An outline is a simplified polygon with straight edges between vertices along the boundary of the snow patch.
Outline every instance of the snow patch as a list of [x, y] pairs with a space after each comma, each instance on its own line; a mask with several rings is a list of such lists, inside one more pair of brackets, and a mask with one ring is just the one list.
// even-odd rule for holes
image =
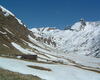
[[6, 44], [5, 44], [2, 45], [6, 47], [9, 48]]
[[[23, 25], [22, 21], [20, 19], [16, 18], [19, 23], [19, 24]], [[24, 26], [26, 27], [25, 24]]]
[[6, 34], [8, 33], [0, 31], [0, 33], [5, 35]]
[[13, 42], [11, 44], [17, 49], [23, 53], [28, 54], [35, 54], [35, 53], [23, 48], [19, 45]]
[[4, 28], [6, 31], [13, 35], [14, 35], [11, 31], [6, 28]]

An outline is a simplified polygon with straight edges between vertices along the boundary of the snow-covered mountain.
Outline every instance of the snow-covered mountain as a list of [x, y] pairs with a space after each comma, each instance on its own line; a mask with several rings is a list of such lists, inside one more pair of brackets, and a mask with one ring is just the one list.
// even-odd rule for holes
[[58, 57], [64, 56], [67, 54], [79, 54], [91, 56], [98, 57], [100, 57], [100, 36], [99, 38], [100, 32], [100, 22], [87, 22], [83, 20], [81, 20], [78, 22], [77, 22], [69, 28], [66, 30], [62, 30], [54, 28], [48, 28], [50, 27], [44, 28], [34, 28], [30, 30], [29, 30], [21, 20], [17, 18], [16, 17], [15, 15], [6, 9], [4, 7], [0, 6], [0, 55], [7, 56], [7, 55], [20, 54], [37, 54], [40, 61], [41, 60], [55, 60], [55, 61], [59, 60]]
[[[7, 70], [6, 69], [11, 71], [20, 73], [25, 74], [29, 74], [37, 76], [44, 80], [91, 80], [100, 80], [100, 58], [96, 58], [96, 57], [100, 57], [100, 22], [87, 22], [83, 20], [81, 20], [70, 27], [66, 28], [66, 30], [62, 30], [54, 28], [48, 28], [50, 27], [44, 28], [38, 28], [28, 29], [26, 25], [12, 13], [8, 10], [1, 6], [0, 7], [0, 68]], [[20, 55], [23, 54], [34, 54], [38, 56], [37, 59], [38, 60], [34, 62], [30, 62], [30, 60], [27, 61], [22, 59], [20, 59], [15, 55]]]
[[62, 50], [64, 53], [69, 54], [73, 53], [74, 54], [81, 54], [93, 56], [98, 57], [100, 57], [100, 23], [99, 21], [95, 22], [88, 22], [83, 20], [79, 20], [81, 21], [77, 22], [73, 25], [72, 25], [70, 29], [65, 30], [61, 30], [53, 28], [48, 28], [50, 27], [44, 28], [37, 28], [39, 29], [35, 28], [31, 29], [32, 32], [40, 35], [43, 37], [47, 38], [51, 38], [51, 40], [52, 40], [56, 43], [58, 48]]
[[[99, 57], [100, 57], [100, 36], [99, 38], [100, 32], [100, 23], [99, 21], [95, 22], [89, 22], [82, 20], [81, 20], [78, 22], [77, 22], [69, 28], [66, 30], [62, 30], [54, 28], [47, 27], [45, 28], [32, 28], [31, 30], [27, 29], [27, 28], [23, 22], [19, 19], [12, 13], [6, 9], [1, 6], [0, 7], [0, 32], [1, 38], [0, 42], [1, 48], [0, 52], [4, 54], [7, 52], [11, 54], [13, 54], [13, 52], [14, 50], [16, 54], [19, 53], [31, 54], [34, 53], [34, 54], [38, 52], [41, 48], [41, 50], [45, 52], [50, 53], [53, 51], [53, 53], [57, 53], [72, 54], [82, 54], [90, 56]], [[23, 49], [19, 49], [20, 46], [20, 48], [22, 47]], [[39, 51], [42, 53], [44, 52]], [[28, 48], [32, 47], [31, 48], [31, 49]], [[26, 50], [23, 50], [24, 48]], [[16, 47], [17, 45], [17, 49]], [[33, 49], [34, 47], [34, 51]], [[6, 48], [6, 52], [5, 50]], [[39, 48], [40, 46], [40, 49]], [[9, 50], [10, 49], [12, 50]], [[24, 51], [26, 52], [23, 52]]]

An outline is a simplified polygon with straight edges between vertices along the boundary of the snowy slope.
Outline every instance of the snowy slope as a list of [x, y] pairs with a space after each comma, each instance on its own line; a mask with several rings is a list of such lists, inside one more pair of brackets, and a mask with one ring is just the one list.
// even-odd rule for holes
[[82, 54], [86, 55], [90, 55], [98, 57], [100, 57], [100, 35], [99, 37], [100, 33], [100, 24], [99, 20], [98, 22], [86, 22], [82, 23], [82, 21], [78, 21], [80, 22], [77, 22], [73, 25], [72, 25], [70, 29], [66, 30], [58, 30], [60, 29], [49, 30], [48, 32], [47, 28], [41, 31], [37, 29], [34, 28], [30, 30], [34, 33], [35, 33], [39, 34], [44, 37], [49, 38], [49, 37], [57, 43], [57, 47], [62, 50], [64, 51], [62, 52], [69, 53]]
[[[43, 79], [48, 80], [91, 80], [89, 79], [94, 80], [100, 80], [100, 74], [98, 73], [82, 69], [72, 66], [68, 65], [52, 64], [46, 64], [31, 62], [24, 61], [12, 59], [2, 58], [0, 56], [0, 68], [6, 69], [12, 71], [21, 73], [26, 74], [30, 74], [38, 76]], [[28, 65], [38, 66], [51, 69], [51, 71], [40, 70], [33, 68], [28, 67]]]
[[10, 15], [14, 17], [17, 19], [17, 20], [20, 24], [25, 26], [21, 21], [20, 19], [16, 18], [15, 15], [11, 12], [2, 6], [0, 4], [0, 8], [4, 13], [3, 12], [4, 16], [9, 16]]

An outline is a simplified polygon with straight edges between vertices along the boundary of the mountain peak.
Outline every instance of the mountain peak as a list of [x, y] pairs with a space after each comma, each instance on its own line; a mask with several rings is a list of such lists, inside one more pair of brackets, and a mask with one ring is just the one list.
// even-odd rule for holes
[[71, 28], [72, 29], [79, 31], [85, 28], [86, 24], [86, 23], [84, 19], [80, 19], [80, 21], [75, 23]]

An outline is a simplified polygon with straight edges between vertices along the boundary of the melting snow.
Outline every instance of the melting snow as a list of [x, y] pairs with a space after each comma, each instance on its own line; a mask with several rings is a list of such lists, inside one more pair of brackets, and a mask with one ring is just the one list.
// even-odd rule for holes
[[4, 28], [6, 31], [13, 35], [14, 35], [11, 31], [6, 28]]
[[17, 49], [23, 53], [28, 54], [35, 54], [35, 53], [23, 48], [19, 45], [13, 42], [11, 44]]
[[8, 33], [4, 32], [0, 31], [1, 34], [6, 34]]
[[[54, 64], [46, 64], [38, 63], [23, 61], [14, 59], [0, 58], [0, 66], [1, 68], [16, 72], [22, 73], [25, 74], [31, 74], [37, 76], [38, 76], [43, 79], [48, 80], [100, 80], [100, 74], [95, 72], [85, 70], [71, 66], [66, 65]], [[51, 69], [53, 71], [47, 71], [39, 70], [27, 67], [27, 65], [40, 66], [42, 67]]]
[[9, 48], [6, 44], [5, 44], [2, 45], [6, 47]]

